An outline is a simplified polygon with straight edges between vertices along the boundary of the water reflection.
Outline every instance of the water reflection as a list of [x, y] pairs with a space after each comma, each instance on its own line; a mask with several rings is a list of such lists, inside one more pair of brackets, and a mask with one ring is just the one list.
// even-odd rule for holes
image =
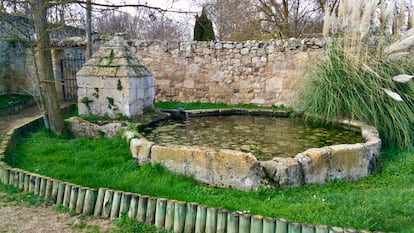
[[360, 133], [334, 128], [328, 128], [306, 124], [302, 120], [295, 118], [285, 118], [233, 115], [235, 116], [207, 117], [192, 118], [188, 121], [182, 122], [164, 122], [160, 123], [154, 127], [148, 127], [142, 130], [142, 132], [146, 138], [159, 144], [177, 144], [193, 146], [194, 145], [204, 147], [230, 149], [251, 152], [260, 160], [267, 160], [277, 156], [280, 157], [293, 157], [298, 153], [310, 148], [314, 148], [337, 144], [363, 142]]

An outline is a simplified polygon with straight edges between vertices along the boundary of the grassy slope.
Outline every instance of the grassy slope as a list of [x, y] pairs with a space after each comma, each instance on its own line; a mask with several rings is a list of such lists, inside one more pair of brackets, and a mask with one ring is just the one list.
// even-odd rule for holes
[[7, 95], [0, 95], [0, 107], [4, 107], [8, 105], [11, 105], [15, 103], [29, 99], [33, 98], [32, 97], [28, 95], [21, 95], [13, 94], [9, 94]]
[[57, 138], [52, 136], [43, 129], [24, 138], [19, 146], [9, 157], [8, 162], [14, 166], [45, 175], [91, 187], [105, 187], [155, 196], [200, 203], [207, 205], [233, 210], [248, 211], [252, 214], [257, 214], [274, 217], [282, 217], [292, 221], [374, 230], [405, 232], [414, 232], [414, 153], [409, 151], [388, 150], [384, 152], [384, 165], [382, 173], [356, 182], [348, 183], [340, 181], [333, 181], [324, 186], [314, 185], [291, 189], [281, 190], [274, 190], [262, 189], [256, 192], [243, 192], [232, 190], [217, 189], [197, 184], [190, 178], [172, 175], [159, 166], [152, 167], [148, 165], [138, 167], [131, 158], [125, 140], [117, 138], [96, 140], [83, 138], [72, 139], [68, 138]]

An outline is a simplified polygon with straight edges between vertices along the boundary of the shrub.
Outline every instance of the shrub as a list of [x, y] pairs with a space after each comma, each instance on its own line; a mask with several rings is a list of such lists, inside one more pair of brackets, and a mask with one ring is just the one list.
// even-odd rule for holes
[[[332, 42], [328, 47], [325, 59], [317, 65], [316, 69], [310, 75], [308, 87], [301, 96], [298, 107], [308, 115], [319, 115], [325, 122], [340, 118], [347, 118], [360, 120], [372, 125], [378, 129], [385, 144], [395, 146], [412, 147], [414, 132], [414, 115], [412, 111], [414, 107], [414, 84], [412, 80], [414, 72], [414, 63], [412, 59], [407, 59], [397, 53], [407, 49], [414, 44], [414, 29], [409, 30], [394, 43], [388, 43], [394, 38], [381, 33], [377, 38], [369, 37], [375, 28], [368, 23], [374, 21], [376, 4], [365, 4], [359, 1], [360, 7], [357, 6], [347, 10], [341, 9], [347, 5], [341, 4], [339, 17], [331, 16], [327, 12], [325, 20], [338, 22], [334, 26], [325, 24], [325, 36], [333, 36]], [[354, 25], [365, 25], [360, 27]]]

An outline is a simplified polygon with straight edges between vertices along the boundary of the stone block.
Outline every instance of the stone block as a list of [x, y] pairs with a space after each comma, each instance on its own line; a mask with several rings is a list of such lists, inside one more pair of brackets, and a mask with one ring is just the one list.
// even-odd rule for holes
[[240, 51], [241, 55], [248, 55], [250, 51], [250, 49], [248, 48], [242, 48]]
[[230, 43], [224, 43], [223, 46], [224, 49], [233, 49], [235, 47], [234, 44]]
[[123, 124], [120, 122], [113, 122], [111, 123], [105, 124], [101, 126], [100, 127], [100, 131], [103, 132], [105, 137], [112, 137], [118, 134], [119, 131], [123, 128]]
[[363, 144], [360, 143], [356, 144], [347, 144], [335, 145], [327, 147], [311, 149], [297, 155], [295, 158], [302, 166], [305, 182], [306, 184], [315, 183], [324, 183], [328, 180], [335, 179], [342, 179], [351, 181], [356, 180], [362, 177], [370, 174], [370, 160], [371, 156], [365, 156], [367, 152]]
[[144, 138], [136, 139], [138, 138], [132, 138], [130, 142], [130, 150], [133, 158], [137, 160], [138, 164], [141, 164], [146, 163], [150, 161], [150, 155], [151, 149], [154, 144], [153, 142], [149, 141]]
[[279, 77], [270, 77], [270, 78], [266, 80], [265, 85], [265, 92], [280, 92], [282, 90], [283, 84], [283, 79], [282, 79]]
[[267, 176], [271, 178], [274, 183], [273, 185], [281, 188], [286, 187], [299, 186], [303, 184], [303, 176], [301, 166], [298, 161], [292, 158], [286, 158], [276, 157], [269, 161], [262, 161], [260, 162], [266, 172]]
[[210, 160], [207, 156], [205, 150], [190, 147], [170, 145], [166, 146], [154, 145], [151, 149], [151, 163], [155, 164], [159, 163], [166, 168], [172, 172], [180, 174], [189, 176], [193, 176], [197, 180], [203, 182], [208, 183], [212, 181], [209, 177], [211, 173], [211, 164]]
[[170, 145], [164, 146], [154, 145], [151, 149], [151, 163], [159, 163], [171, 171], [177, 173], [193, 177], [200, 182], [208, 183], [214, 186], [232, 188], [243, 190], [248, 190], [257, 189], [260, 185], [264, 175], [263, 171], [256, 158], [251, 154], [236, 151], [222, 150], [218, 152], [197, 148]]
[[331, 152], [331, 157], [329, 165], [330, 170], [329, 173], [329, 179], [343, 179], [353, 181], [365, 176], [369, 175], [368, 169], [369, 165], [369, 161], [365, 158], [364, 153], [364, 148], [363, 144], [342, 144], [338, 145], [330, 146]]
[[329, 172], [328, 167], [330, 162], [330, 158], [331, 150], [326, 147], [324, 148], [315, 148], [309, 149], [302, 153], [298, 154], [295, 158], [301, 165], [303, 172], [304, 178], [304, 182], [307, 184], [317, 183], [321, 184], [325, 183], [326, 179], [330, 176], [328, 174]]
[[64, 121], [68, 122], [68, 126], [70, 130], [75, 136], [82, 137], [92, 137], [97, 139], [100, 138], [103, 133], [98, 125], [94, 124], [93, 124], [78, 117], [72, 117]]
[[251, 104], [262, 105], [266, 103], [266, 100], [260, 98], [256, 98], [250, 101]]
[[264, 177], [264, 172], [262, 168], [257, 160], [255, 156], [250, 153], [246, 153], [238, 151], [228, 150], [223, 149], [218, 152], [212, 151], [207, 152], [211, 154], [212, 160], [212, 165], [214, 177], [214, 185], [220, 187], [228, 187], [237, 189], [242, 190], [255, 190], [260, 187], [262, 181]]

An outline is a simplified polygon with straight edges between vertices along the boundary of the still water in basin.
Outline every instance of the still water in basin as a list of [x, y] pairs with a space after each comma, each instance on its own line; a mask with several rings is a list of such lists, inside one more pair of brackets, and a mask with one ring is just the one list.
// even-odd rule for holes
[[219, 148], [226, 149], [238, 150], [246, 152], [251, 152], [260, 160], [268, 160], [274, 157], [293, 157], [298, 153], [302, 152], [310, 148], [315, 148], [337, 144], [363, 142], [360, 133], [334, 128], [324, 128], [324, 127], [306, 124], [302, 120], [295, 118], [286, 118], [237, 115], [232, 116], [221, 116], [192, 118], [188, 121], [182, 122], [162, 122], [154, 126], [145, 128], [141, 131], [148, 140], [161, 144], [176, 144], [192, 146], [198, 146], [219, 149]]

